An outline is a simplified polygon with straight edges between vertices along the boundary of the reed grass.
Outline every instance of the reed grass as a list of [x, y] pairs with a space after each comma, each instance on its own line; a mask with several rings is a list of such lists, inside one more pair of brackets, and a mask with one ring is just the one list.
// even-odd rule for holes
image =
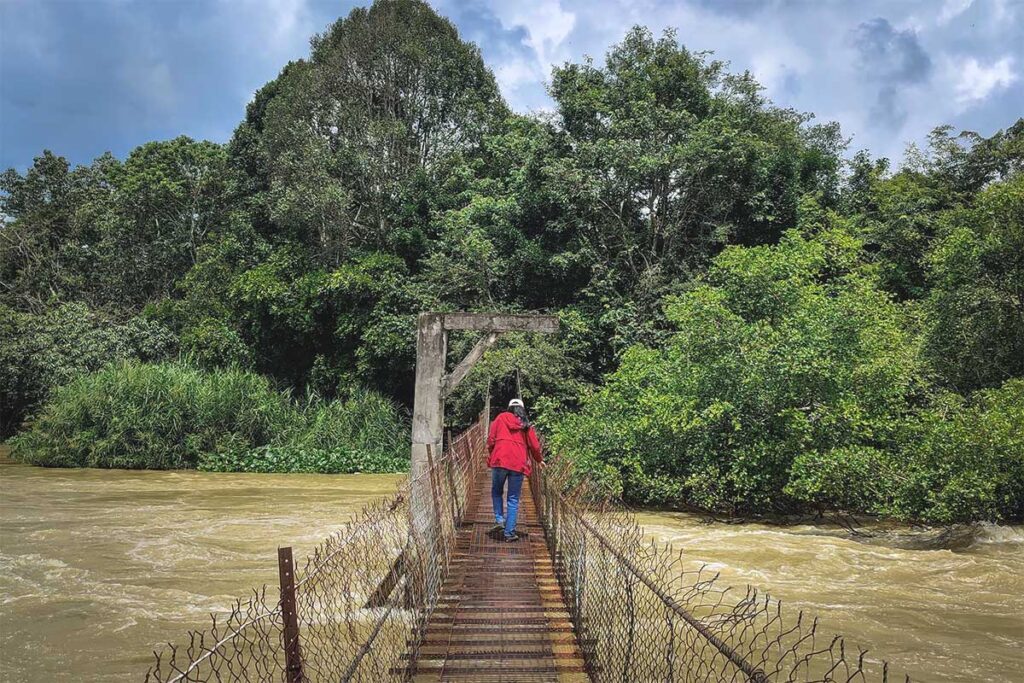
[[408, 425], [398, 407], [379, 394], [358, 389], [345, 401], [326, 401], [314, 396], [296, 401], [286, 392], [278, 391], [266, 377], [241, 369], [201, 370], [183, 363], [148, 364], [126, 361], [83, 376], [58, 389], [36, 416], [30, 429], [12, 440], [12, 455], [21, 461], [44, 466], [149, 469], [199, 468], [205, 470], [275, 472], [398, 472], [408, 467]]

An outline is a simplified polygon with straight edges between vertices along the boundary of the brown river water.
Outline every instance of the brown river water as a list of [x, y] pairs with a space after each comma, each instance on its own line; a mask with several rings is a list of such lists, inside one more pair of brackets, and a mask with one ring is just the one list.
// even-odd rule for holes
[[[276, 582], [276, 547], [291, 544], [300, 557], [324, 536], [338, 528], [365, 503], [396, 488], [399, 476], [268, 475], [40, 469], [0, 461], [0, 681], [139, 681], [152, 659], [151, 651], [167, 640], [181, 641], [187, 629], [205, 626], [209, 612], [223, 610], [253, 586]], [[986, 527], [960, 550], [909, 550], [857, 542], [820, 527], [704, 524], [698, 516], [670, 513], [641, 513], [641, 519], [652, 536], [684, 548], [695, 564], [709, 563], [731, 584], [756, 584], [784, 600], [788, 610], [804, 609], [821, 617], [826, 627], [885, 656], [920, 681], [1024, 681], [1024, 527]]]
[[152, 650], [167, 641], [182, 642], [188, 629], [206, 627], [211, 611], [223, 611], [255, 586], [277, 583], [277, 546], [292, 545], [297, 558], [305, 556], [322, 538], [340, 527], [366, 503], [397, 488], [401, 475], [277, 475], [108, 470], [58, 470], [0, 462], [0, 682], [97, 681], [140, 681], [153, 659]]

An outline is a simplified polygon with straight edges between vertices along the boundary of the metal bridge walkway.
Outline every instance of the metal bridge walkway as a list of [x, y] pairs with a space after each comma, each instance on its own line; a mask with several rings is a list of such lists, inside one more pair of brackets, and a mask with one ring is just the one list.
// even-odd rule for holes
[[441, 594], [439, 603], [426, 626], [416, 662], [411, 671], [414, 681], [590, 681], [554, 571], [530, 487], [524, 483], [517, 527], [522, 540], [506, 544], [500, 532], [490, 533], [494, 523], [490, 494], [490, 470], [481, 468], [474, 480], [469, 515], [457, 535], [451, 570]]

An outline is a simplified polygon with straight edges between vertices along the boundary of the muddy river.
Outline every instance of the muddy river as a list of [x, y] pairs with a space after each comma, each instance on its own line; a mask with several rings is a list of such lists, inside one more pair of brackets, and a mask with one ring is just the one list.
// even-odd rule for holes
[[206, 626], [209, 612], [223, 610], [254, 586], [277, 583], [277, 546], [291, 545], [300, 558], [322, 538], [339, 527], [371, 499], [393, 491], [400, 477], [393, 475], [274, 475], [102, 470], [56, 470], [0, 462], [0, 681], [9, 682], [80, 681], [140, 681], [152, 660], [152, 650], [168, 640], [181, 641], [187, 629]]
[[[291, 544], [299, 556], [341, 525], [367, 501], [394, 490], [398, 476], [265, 475], [41, 469], [0, 461], [0, 681], [139, 681], [152, 659], [151, 651], [167, 640], [181, 641], [186, 629], [205, 626], [208, 612], [222, 610], [253, 586], [276, 581], [276, 547]], [[755, 584], [783, 599], [788, 609], [805, 609], [821, 617], [829, 629], [885, 655], [900, 669], [927, 673], [920, 681], [1024, 681], [1024, 527], [987, 527], [957, 550], [912, 550], [858, 542], [818, 527], [705, 524], [696, 515], [643, 513], [642, 518], [652, 536], [684, 547], [695, 563], [709, 563], [733, 584]]]
[[985, 525], [956, 539], [957, 549], [911, 549], [934, 542], [936, 534], [863, 528], [871, 537], [853, 541], [848, 532], [837, 527], [707, 524], [700, 516], [680, 513], [641, 513], [639, 517], [650, 535], [685, 550], [694, 568], [704, 565], [720, 573], [722, 582], [741, 588], [751, 584], [782, 600], [786, 612], [805, 611], [820, 618], [823, 628], [891, 662], [895, 672], [910, 673], [915, 681], [1024, 683], [1024, 526]]

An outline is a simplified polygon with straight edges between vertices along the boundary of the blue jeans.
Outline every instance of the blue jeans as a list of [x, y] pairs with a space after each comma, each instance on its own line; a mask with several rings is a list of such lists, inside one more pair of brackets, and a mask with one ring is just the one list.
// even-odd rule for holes
[[[504, 535], [507, 539], [514, 534], [516, 527], [521, 489], [524, 477], [522, 473], [502, 468], [493, 468], [491, 494], [496, 523], [500, 525], [504, 523]], [[508, 483], [507, 498], [507, 516], [505, 513], [503, 495], [505, 487], [506, 479]]]

